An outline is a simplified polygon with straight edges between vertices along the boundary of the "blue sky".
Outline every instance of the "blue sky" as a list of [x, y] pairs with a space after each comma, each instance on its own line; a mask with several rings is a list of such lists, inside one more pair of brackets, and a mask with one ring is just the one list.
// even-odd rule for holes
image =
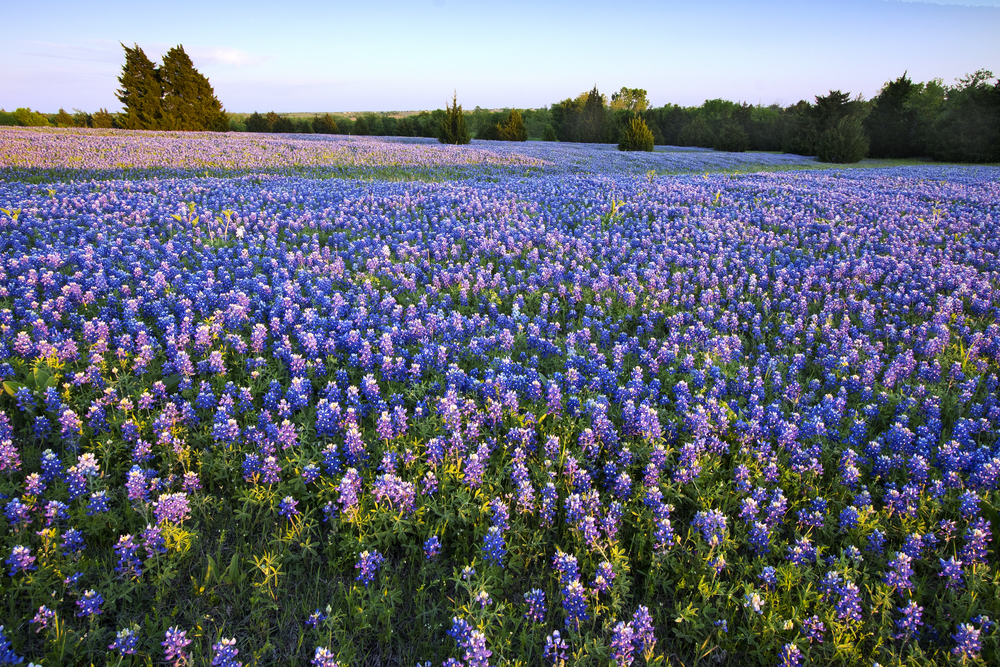
[[384, 111], [443, 108], [455, 89], [463, 107], [540, 107], [597, 87], [607, 95], [623, 86], [645, 88], [653, 106], [674, 103], [692, 107], [712, 98], [785, 105], [836, 89], [871, 98], [885, 82], [907, 72], [917, 82], [939, 77], [946, 83], [983, 67], [1000, 75], [1000, 0], [971, 0], [932, 3], [877, 0], [820, 0], [653, 2], [647, 0], [591, 1], [370, 0], [213, 3], [179, 0], [163, 3], [95, 2], [12, 3], [4, 11], [4, 39], [0, 47], [0, 106], [8, 110], [25, 106], [44, 111], [121, 109], [115, 93], [124, 55], [119, 42], [139, 45], [154, 61], [175, 44], [182, 44], [228, 111]]

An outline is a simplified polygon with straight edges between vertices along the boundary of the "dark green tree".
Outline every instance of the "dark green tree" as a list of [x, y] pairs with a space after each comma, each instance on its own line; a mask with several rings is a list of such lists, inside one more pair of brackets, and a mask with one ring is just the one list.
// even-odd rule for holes
[[54, 119], [54, 124], [58, 127], [74, 127], [74, 120], [72, 116], [62, 108], [60, 108]]
[[618, 146], [619, 151], [644, 151], [649, 152], [653, 151], [654, 142], [654, 138], [652, 133], [644, 121], [640, 116], [634, 115], [625, 125]]
[[268, 123], [265, 117], [255, 111], [245, 119], [245, 124], [248, 132], [264, 133], [270, 131]]
[[948, 88], [946, 100], [940, 113], [934, 122], [931, 143], [931, 153], [936, 160], [963, 162], [989, 162], [1000, 161], [1000, 83], [989, 70], [983, 69], [960, 79], [956, 86]]
[[331, 114], [328, 113], [313, 120], [313, 128], [316, 133], [323, 134], [334, 134], [338, 133], [338, 126]]
[[370, 129], [367, 121], [364, 115], [358, 115], [355, 120], [352, 134], [363, 136], [368, 136], [370, 133]]
[[604, 100], [596, 86], [588, 93], [581, 114], [579, 131], [580, 135], [579, 141], [589, 143], [602, 143], [607, 141], [607, 117]]
[[271, 131], [275, 133], [292, 133], [296, 132], [295, 122], [291, 119], [285, 116], [278, 116], [273, 125]]
[[101, 108], [92, 115], [92, 125], [94, 128], [109, 129], [115, 127], [116, 120], [114, 115], [113, 115], [104, 108]]
[[521, 115], [516, 109], [512, 109], [509, 114], [505, 122], [496, 126], [498, 138], [504, 141], [527, 141], [527, 132]]
[[163, 88], [164, 129], [192, 131], [226, 131], [228, 127], [228, 119], [207, 78], [197, 71], [181, 44], [167, 52], [158, 71]]
[[542, 141], [559, 141], [555, 130], [552, 124], [547, 124], [544, 129], [542, 136]]
[[453, 97], [452, 105], [449, 108], [446, 104], [445, 117], [441, 123], [438, 139], [441, 143], [450, 144], [467, 144], [471, 142], [471, 136], [466, 126], [464, 115], [461, 105], [457, 105], [457, 92]]
[[817, 157], [820, 161], [841, 164], [856, 163], [863, 159], [868, 153], [869, 143], [864, 131], [861, 121], [857, 116], [844, 115], [835, 125], [824, 130], [819, 139], [817, 146]]
[[154, 64], [137, 45], [130, 49], [122, 44], [126, 57], [119, 80], [120, 88], [115, 95], [124, 107], [119, 119], [119, 126], [125, 129], [136, 130], [151, 130], [164, 129], [163, 88], [158, 71]]
[[266, 132], [277, 132], [276, 128], [281, 118], [275, 111], [269, 111], [264, 118], [266, 125]]
[[749, 135], [742, 125], [735, 120], [730, 119], [723, 122], [715, 134], [713, 149], [718, 151], [733, 152], [744, 152], [748, 150], [750, 146], [750, 140]]

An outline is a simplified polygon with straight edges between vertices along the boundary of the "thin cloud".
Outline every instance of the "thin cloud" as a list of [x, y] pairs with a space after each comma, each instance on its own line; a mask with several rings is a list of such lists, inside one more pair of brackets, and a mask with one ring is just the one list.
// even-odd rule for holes
[[88, 40], [79, 44], [69, 44], [38, 41], [30, 41], [24, 42], [31, 50], [24, 54], [29, 56], [98, 62], [119, 62], [122, 58], [120, 45], [107, 40]]
[[191, 55], [197, 66], [206, 65], [223, 65], [235, 67], [251, 67], [258, 66], [274, 59], [274, 56], [265, 56], [257, 55], [238, 49], [227, 47], [195, 47], [185, 47], [185, 51]]

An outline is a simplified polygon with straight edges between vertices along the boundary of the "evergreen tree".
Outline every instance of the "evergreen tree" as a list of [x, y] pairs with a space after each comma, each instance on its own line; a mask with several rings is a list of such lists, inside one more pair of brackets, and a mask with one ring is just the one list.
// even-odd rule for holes
[[54, 124], [58, 127], [74, 127], [74, 121], [72, 116], [62, 108], [60, 108], [54, 119]]
[[509, 114], [505, 122], [496, 126], [498, 138], [505, 141], [518, 141], [522, 142], [527, 140], [527, 132], [521, 115], [516, 109], [512, 109]]
[[124, 108], [119, 120], [120, 127], [132, 130], [151, 130], [162, 129], [164, 124], [162, 99], [163, 89], [157, 69], [137, 44], [131, 49], [122, 44], [126, 57], [119, 80], [121, 88], [115, 93]]
[[652, 133], [644, 121], [640, 116], [636, 115], [631, 118], [626, 125], [617, 148], [622, 151], [644, 151], [649, 152], [653, 151], [654, 142], [654, 138]]
[[599, 93], [596, 85], [588, 94], [584, 104], [580, 121], [580, 142], [599, 143], [606, 141], [606, 127], [607, 123], [603, 96]]
[[262, 133], [270, 131], [266, 118], [256, 111], [245, 119], [245, 124], [248, 132]]
[[92, 115], [92, 124], [93, 128], [108, 129], [115, 127], [115, 117], [104, 108], [101, 108]]
[[467, 144], [471, 142], [471, 136], [466, 126], [463, 112], [461, 106], [457, 104], [457, 92], [453, 97], [453, 101], [451, 107], [446, 107], [446, 116], [442, 121], [440, 127], [439, 142], [447, 144]]
[[338, 133], [338, 127], [334, 118], [328, 113], [320, 117], [316, 117], [313, 121], [313, 128], [316, 133], [325, 134], [334, 134]]
[[170, 129], [192, 131], [226, 131], [228, 127], [228, 119], [208, 80], [195, 69], [191, 60], [184, 50], [182, 44], [167, 51], [159, 72], [163, 88], [164, 129]]

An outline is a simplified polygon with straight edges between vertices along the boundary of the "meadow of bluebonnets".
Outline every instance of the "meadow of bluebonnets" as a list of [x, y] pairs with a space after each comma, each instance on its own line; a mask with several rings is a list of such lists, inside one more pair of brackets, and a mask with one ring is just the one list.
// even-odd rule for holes
[[607, 665], [654, 664], [813, 665], [988, 664], [997, 659], [1000, 577], [996, 558], [1000, 339], [1000, 168], [929, 167], [664, 176], [660, 173], [807, 166], [801, 157], [662, 151], [638, 157], [582, 145], [446, 147], [370, 139], [138, 134], [4, 129], [0, 134], [0, 585], [0, 662], [51, 665]]

